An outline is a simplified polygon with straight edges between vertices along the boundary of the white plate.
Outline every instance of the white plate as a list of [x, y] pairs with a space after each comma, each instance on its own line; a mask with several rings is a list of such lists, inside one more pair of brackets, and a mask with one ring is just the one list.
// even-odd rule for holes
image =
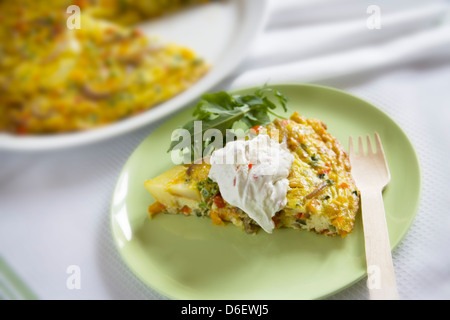
[[243, 59], [249, 47], [263, 27], [267, 16], [267, 0], [222, 0], [193, 8], [143, 24], [139, 27], [146, 33], [159, 35], [164, 40], [176, 42], [190, 47], [212, 64], [212, 69], [196, 84], [184, 92], [161, 104], [141, 114], [101, 128], [81, 132], [43, 136], [16, 136], [8, 134], [0, 134], [0, 149], [6, 150], [27, 151], [47, 150], [72, 147], [95, 142], [114, 137], [131, 131], [158, 120], [187, 106], [202, 94], [216, 85], [234, 70]]

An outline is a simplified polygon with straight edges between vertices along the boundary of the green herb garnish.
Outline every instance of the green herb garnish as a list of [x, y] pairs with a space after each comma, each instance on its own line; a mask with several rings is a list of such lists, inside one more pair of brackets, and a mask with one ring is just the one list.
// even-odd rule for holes
[[[232, 95], [223, 91], [211, 94], [207, 94], [203, 95], [200, 101], [196, 106], [193, 115], [195, 119], [185, 124], [181, 129], [187, 130], [190, 136], [191, 157], [194, 161], [195, 147], [198, 154], [204, 155], [213, 150], [207, 146], [214, 142], [213, 138], [203, 142], [204, 133], [210, 129], [215, 129], [221, 132], [223, 140], [219, 142], [224, 145], [226, 141], [227, 133], [226, 129], [232, 129], [235, 125], [239, 123], [248, 129], [258, 125], [265, 126], [271, 122], [270, 115], [271, 114], [279, 118], [285, 118], [273, 112], [278, 106], [267, 96], [270, 94], [276, 99], [286, 113], [287, 111], [287, 99], [282, 93], [275, 89], [264, 86], [256, 91], [252, 94]], [[169, 148], [168, 152], [185, 148], [185, 144], [180, 143], [181, 136], [173, 140]], [[201, 121], [201, 131], [196, 133], [195, 129], [195, 121]]]

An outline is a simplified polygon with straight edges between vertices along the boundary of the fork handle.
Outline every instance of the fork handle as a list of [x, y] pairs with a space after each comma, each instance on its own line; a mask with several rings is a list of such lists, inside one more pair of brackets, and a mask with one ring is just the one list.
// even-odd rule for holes
[[371, 299], [376, 300], [393, 300], [398, 299], [398, 295], [391, 253], [388, 230], [386, 220], [382, 194], [381, 191], [365, 191], [361, 190], [362, 214], [365, 237], [365, 245], [367, 268], [368, 277], [367, 284]]

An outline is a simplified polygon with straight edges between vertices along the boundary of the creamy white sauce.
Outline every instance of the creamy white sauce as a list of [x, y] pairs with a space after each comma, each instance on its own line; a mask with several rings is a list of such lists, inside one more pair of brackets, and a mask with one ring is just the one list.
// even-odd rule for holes
[[260, 225], [266, 232], [271, 233], [275, 226], [272, 217], [286, 205], [287, 201], [286, 196], [289, 186], [288, 177], [294, 158], [285, 145], [272, 140], [267, 134], [261, 134], [250, 140], [240, 140], [227, 143], [224, 148], [214, 151], [210, 158], [211, 168], [208, 176], [218, 184], [221, 195], [226, 202], [241, 209]]

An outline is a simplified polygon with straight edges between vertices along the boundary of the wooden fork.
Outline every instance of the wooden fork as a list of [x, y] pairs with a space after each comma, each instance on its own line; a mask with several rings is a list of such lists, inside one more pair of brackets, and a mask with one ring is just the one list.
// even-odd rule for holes
[[353, 137], [349, 138], [349, 150], [350, 162], [352, 167], [351, 171], [357, 187], [360, 191], [361, 199], [363, 225], [368, 278], [367, 283], [369, 290], [371, 299], [376, 300], [389, 300], [398, 299], [398, 296], [389, 240], [383, 201], [382, 192], [390, 181], [390, 174], [379, 135], [375, 133], [376, 150], [372, 149], [371, 141], [369, 136], [366, 137], [367, 143], [367, 152], [364, 152], [363, 138], [359, 136], [358, 143], [358, 152], [354, 152], [353, 141]]

